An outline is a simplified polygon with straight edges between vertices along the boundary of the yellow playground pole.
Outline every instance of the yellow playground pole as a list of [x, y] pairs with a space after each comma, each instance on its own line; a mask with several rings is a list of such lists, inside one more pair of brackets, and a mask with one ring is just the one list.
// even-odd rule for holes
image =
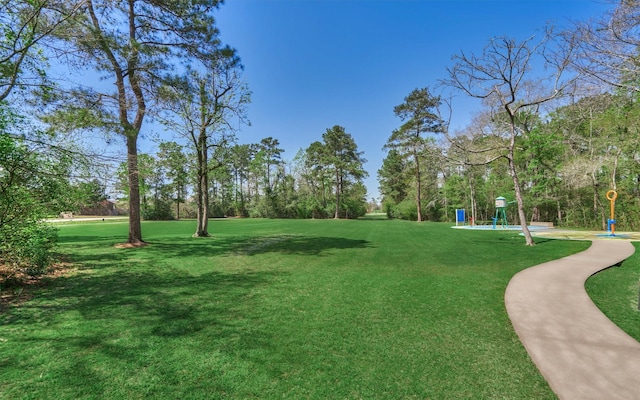
[[617, 192], [614, 190], [610, 190], [606, 193], [606, 197], [610, 202], [610, 219], [606, 222], [608, 222], [608, 230], [611, 235], [615, 235], [615, 227], [616, 221], [614, 215], [615, 201], [617, 197]]

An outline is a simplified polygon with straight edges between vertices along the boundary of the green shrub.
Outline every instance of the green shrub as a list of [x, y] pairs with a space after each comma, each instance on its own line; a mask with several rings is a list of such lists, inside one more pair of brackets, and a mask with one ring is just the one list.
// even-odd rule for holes
[[39, 275], [45, 273], [52, 261], [52, 251], [57, 239], [58, 229], [52, 226], [44, 223], [37, 223], [32, 226], [24, 227], [23, 232], [26, 245], [22, 250], [23, 258], [27, 264], [26, 272], [30, 275]]
[[355, 219], [366, 215], [367, 210], [366, 207], [366, 203], [359, 200], [355, 200], [350, 198], [345, 198], [342, 203], [343, 215], [347, 218], [351, 219]]
[[53, 247], [56, 241], [57, 229], [41, 221], [48, 215], [57, 215], [60, 211], [68, 210], [78, 202], [78, 191], [73, 189], [70, 184], [71, 169], [88, 164], [88, 160], [82, 157], [75, 151], [69, 151], [57, 145], [47, 145], [52, 133], [43, 133], [26, 118], [15, 113], [6, 102], [0, 102], [0, 282], [5, 286], [10, 282], [19, 283], [26, 278], [46, 272], [53, 259]]
[[16, 283], [28, 277], [41, 275], [46, 272], [53, 260], [53, 248], [57, 240], [57, 228], [43, 222], [23, 221], [23, 225], [5, 224], [0, 229], [0, 263], [3, 267], [0, 276], [0, 282], [12, 282]]
[[391, 218], [401, 219], [408, 220], [417, 220], [417, 209], [415, 201], [410, 199], [405, 199], [400, 203], [391, 207]]
[[142, 213], [142, 218], [145, 220], [174, 220], [175, 218], [171, 203], [162, 201], [157, 201], [153, 207], [149, 207], [143, 208]]

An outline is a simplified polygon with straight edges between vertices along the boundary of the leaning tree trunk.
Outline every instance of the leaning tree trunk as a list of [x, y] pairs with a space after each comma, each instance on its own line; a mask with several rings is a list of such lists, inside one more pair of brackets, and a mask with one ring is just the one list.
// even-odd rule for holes
[[522, 231], [525, 238], [526, 245], [530, 246], [534, 246], [535, 244], [532, 237], [527, 225], [527, 221], [524, 209], [524, 204], [520, 185], [519, 180], [517, 174], [513, 151], [513, 146], [511, 146], [509, 152], [508, 161], [509, 171], [513, 181], [518, 211], [519, 220], [521, 225]]
[[127, 152], [128, 177], [129, 189], [129, 232], [127, 244], [139, 245], [143, 243], [142, 237], [140, 217], [140, 203], [139, 180], [139, 175], [137, 157], [137, 135], [130, 134], [126, 136]]

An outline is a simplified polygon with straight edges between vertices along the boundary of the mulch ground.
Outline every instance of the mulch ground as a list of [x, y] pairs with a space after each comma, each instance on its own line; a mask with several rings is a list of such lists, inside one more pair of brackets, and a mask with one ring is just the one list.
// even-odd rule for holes
[[51, 266], [45, 274], [37, 276], [32, 276], [22, 273], [17, 274], [5, 266], [0, 266], [0, 314], [3, 313], [11, 307], [18, 306], [33, 298], [35, 290], [44, 287], [53, 280], [61, 276], [68, 274], [73, 268], [72, 264], [65, 262], [60, 262]]

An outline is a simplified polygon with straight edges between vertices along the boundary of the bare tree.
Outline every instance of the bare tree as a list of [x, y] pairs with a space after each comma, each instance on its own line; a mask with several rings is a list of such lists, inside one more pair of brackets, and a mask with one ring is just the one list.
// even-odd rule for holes
[[508, 139], [504, 134], [504, 130], [498, 130], [494, 123], [492, 114], [490, 110], [476, 115], [467, 127], [453, 135], [447, 132], [446, 136], [450, 147], [446, 152], [446, 158], [451, 164], [461, 166], [468, 181], [471, 211], [471, 218], [476, 221], [478, 213], [477, 209], [476, 180], [476, 168], [489, 165], [505, 156], [508, 152]]
[[572, 61], [572, 66], [584, 76], [620, 88], [634, 92], [640, 92], [640, 3], [636, 0], [608, 0], [616, 6], [597, 20], [576, 23], [575, 29], [564, 33], [567, 45], [574, 48], [575, 57]]
[[241, 65], [239, 59], [231, 49], [223, 49], [210, 62], [206, 63], [203, 71], [190, 70], [183, 76], [174, 78], [170, 84], [164, 86], [160, 92], [168, 117], [161, 117], [163, 123], [177, 133], [188, 139], [196, 155], [196, 183], [197, 227], [193, 237], [206, 237], [210, 235], [208, 231], [209, 195], [209, 173], [222, 165], [224, 161], [210, 162], [209, 157], [212, 149], [228, 147], [236, 128], [233, 122], [234, 117], [241, 123], [249, 123], [246, 119], [246, 106], [250, 101], [250, 92], [240, 76]]
[[[557, 98], [572, 86], [573, 78], [564, 78], [571, 52], [566, 49], [553, 52], [550, 32], [546, 32], [542, 39], [536, 42], [534, 37], [519, 41], [511, 38], [501, 37], [491, 39], [480, 56], [470, 55], [464, 53], [454, 56], [454, 65], [448, 69], [449, 77], [444, 83], [472, 97], [482, 99], [492, 108], [495, 116], [505, 115], [495, 121], [505, 121], [505, 130], [507, 141], [507, 150], [503, 157], [507, 158], [509, 172], [513, 181], [518, 209], [518, 214], [527, 245], [535, 245], [527, 226], [522, 191], [515, 162], [516, 150], [516, 139], [525, 132], [530, 118], [539, 113], [540, 106]], [[541, 75], [533, 72], [533, 67], [540, 61], [544, 62], [546, 74]]]

